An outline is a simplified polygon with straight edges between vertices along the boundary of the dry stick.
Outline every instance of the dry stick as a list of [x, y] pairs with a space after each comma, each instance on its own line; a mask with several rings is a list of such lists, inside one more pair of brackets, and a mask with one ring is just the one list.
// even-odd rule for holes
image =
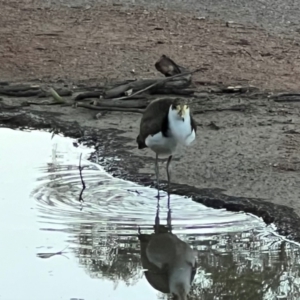
[[[99, 102], [99, 100], [95, 102], [91, 103], [92, 102], [81, 102], [79, 103], [84, 103], [101, 107], [108, 107], [127, 108], [131, 109], [134, 108], [143, 109], [147, 107], [147, 101], [144, 100], [146, 99], [135, 100], [117, 101], [119, 100], [114, 101], [102, 99]], [[88, 99], [91, 101], [92, 101], [92, 99]]]
[[285, 97], [292, 96], [290, 97], [296, 96], [300, 96], [300, 93], [283, 93], [279, 94], [271, 95], [270, 98], [274, 98]]
[[156, 82], [145, 88], [129, 96], [127, 96], [111, 99], [114, 100], [124, 100], [128, 99], [133, 96], [140, 94], [146, 91], [159, 84], [165, 83], [169, 81], [171, 81], [175, 78], [181, 77], [187, 75], [188, 75], [204, 70], [203, 68], [200, 68], [193, 71], [186, 72], [174, 75], [175, 76], [168, 77], [161, 80], [157, 80]]
[[82, 185], [82, 189], [79, 196], [79, 201], [80, 203], [84, 202], [83, 198], [82, 197], [83, 193], [86, 188], [85, 182], [84, 182], [82, 174], [82, 170], [85, 168], [81, 166], [81, 164], [82, 152], [80, 155], [79, 165], [78, 169], [79, 167], [79, 172]]
[[125, 112], [140, 113], [144, 113], [144, 109], [125, 108], [111, 107], [101, 107], [87, 104], [79, 103], [75, 106], [80, 107], [87, 108], [89, 109], [103, 111], [120, 111]]
[[59, 103], [65, 103], [65, 100], [52, 88], [50, 88], [49, 91], [54, 100]]
[[44, 100], [46, 101], [38, 101], [40, 102], [34, 101], [26, 101], [22, 103], [25, 107], [26, 104], [26, 106], [31, 105], [41, 105], [39, 106], [46, 105], [59, 105], [65, 104], [65, 107], [66, 106], [71, 106], [71, 104], [66, 104], [64, 103], [66, 102], [51, 102], [48, 100]]
[[[85, 104], [78, 103], [78, 107], [88, 108], [89, 109], [101, 111], [109, 111], [126, 112], [139, 113], [143, 114], [145, 110], [146, 109], [137, 109], [131, 108], [133, 109], [128, 108], [110, 107], [101, 107]], [[193, 113], [194, 115], [199, 114], [215, 112], [226, 111], [240, 111], [242, 112], [248, 108], [246, 107], [236, 107], [232, 106], [234, 107], [224, 108], [210, 109], [194, 110]]]

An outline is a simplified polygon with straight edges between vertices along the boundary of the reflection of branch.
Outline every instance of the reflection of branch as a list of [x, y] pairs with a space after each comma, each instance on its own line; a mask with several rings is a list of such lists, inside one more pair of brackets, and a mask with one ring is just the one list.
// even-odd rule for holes
[[62, 250], [58, 252], [52, 253], [37, 253], [37, 256], [44, 259], [49, 258], [56, 255], [61, 255], [69, 259], [68, 257], [63, 254], [65, 252], [63, 252], [67, 247], [68, 249], [68, 246], [66, 247]]
[[280, 278], [283, 274], [286, 271], [282, 270], [281, 272], [277, 274], [273, 279], [272, 277], [272, 281], [267, 285], [266, 286], [263, 290], [263, 293], [265, 293], [270, 289], [271, 289], [272, 286], [276, 279], [277, 282], [278, 280], [278, 286], [280, 283], [281, 282], [285, 280], [280, 280]]
[[84, 201], [82, 197], [83, 193], [86, 188], [85, 182], [84, 182], [82, 174], [82, 170], [85, 168], [81, 166], [81, 164], [82, 152], [80, 155], [79, 165], [78, 169], [79, 167], [79, 172], [82, 185], [82, 187], [81, 191], [79, 195], [79, 201], [80, 203], [84, 202]]

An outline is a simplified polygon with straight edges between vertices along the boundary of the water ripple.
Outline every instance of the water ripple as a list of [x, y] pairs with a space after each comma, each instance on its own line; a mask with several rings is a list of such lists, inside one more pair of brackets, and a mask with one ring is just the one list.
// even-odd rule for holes
[[[86, 188], [83, 194], [84, 204], [80, 211], [79, 195], [82, 189], [82, 185], [77, 165], [61, 165], [57, 168], [48, 169], [48, 174], [46, 168], [41, 168], [40, 171], [47, 174], [37, 178], [41, 184], [33, 191], [33, 195], [38, 201], [38, 206], [43, 218], [47, 218], [63, 222], [73, 223], [84, 222], [96, 222], [116, 225], [119, 232], [123, 228], [136, 230], [137, 226], [150, 227], [153, 223], [153, 217], [155, 216], [157, 207], [156, 190], [115, 178], [104, 172], [100, 167], [86, 161], [83, 175]], [[186, 234], [192, 233], [202, 234], [228, 232], [235, 232], [266, 227], [264, 223], [253, 216], [242, 213], [229, 212], [225, 210], [215, 210], [194, 202], [187, 198], [171, 194], [172, 225], [175, 231], [179, 232], [184, 230]], [[164, 193], [160, 203], [160, 213], [164, 216], [167, 212], [167, 200]]]
[[[32, 193], [37, 203], [42, 230], [67, 233], [67, 240], [81, 267], [93, 278], [113, 281], [115, 287], [121, 282], [125, 282], [128, 287], [143, 281], [143, 268], [141, 264], [141, 246], [138, 237], [138, 227], [149, 236], [153, 231], [157, 209], [156, 190], [115, 178], [106, 173], [101, 167], [86, 160], [81, 161], [85, 167], [82, 173], [86, 188], [83, 193], [84, 205], [79, 204], [79, 196], [82, 190], [82, 184], [78, 168], [80, 152], [71, 148], [64, 152], [58, 152], [56, 147], [52, 154], [52, 159], [47, 165], [40, 168], [36, 187]], [[185, 197], [175, 195], [171, 195], [172, 232], [195, 249], [200, 266], [197, 271], [191, 293], [191, 299], [215, 299], [214, 296], [223, 294], [231, 299], [245, 299], [245, 286], [251, 299], [272, 299], [277, 296], [286, 295], [292, 287], [298, 287], [299, 250], [288, 243], [282, 243], [282, 238], [277, 236], [272, 226], [268, 226], [260, 219], [251, 215], [208, 208]], [[166, 194], [160, 201], [159, 210], [160, 224], [166, 224], [168, 212]], [[286, 276], [295, 276], [295, 280], [289, 284]], [[115, 292], [114, 297], [122, 300], [122, 295]], [[284, 282], [284, 288], [280, 282]]]

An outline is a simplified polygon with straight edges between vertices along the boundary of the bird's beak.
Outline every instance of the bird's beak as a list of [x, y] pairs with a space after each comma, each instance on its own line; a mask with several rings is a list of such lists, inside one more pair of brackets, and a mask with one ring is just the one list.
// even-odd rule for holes
[[184, 117], [186, 112], [187, 106], [185, 105], [181, 105], [183, 106], [179, 105], [178, 108], [178, 114], [182, 119], [184, 122]]

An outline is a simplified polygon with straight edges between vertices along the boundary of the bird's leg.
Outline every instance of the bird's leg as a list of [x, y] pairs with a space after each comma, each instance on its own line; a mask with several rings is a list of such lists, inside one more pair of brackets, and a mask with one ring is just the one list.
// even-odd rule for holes
[[157, 208], [155, 220], [155, 233], [158, 233], [159, 231], [160, 220], [159, 215], [159, 207], [160, 209], [159, 202], [159, 198], [157, 201]]
[[171, 223], [172, 219], [171, 214], [171, 210], [168, 206], [167, 224], [168, 229], [171, 233], [172, 231], [172, 225]]
[[159, 191], [159, 174], [158, 159], [158, 154], [156, 154], [155, 165], [156, 182], [157, 186], [157, 190], [158, 192], [157, 196], [158, 200], [160, 198]]
[[[168, 159], [166, 169], [167, 173], [168, 185], [168, 199], [170, 196], [170, 172], [169, 167], [172, 159], [172, 155], [170, 155]], [[168, 201], [169, 203], [169, 198]]]
[[170, 175], [170, 171], [169, 169], [172, 158], [172, 155], [170, 155], [167, 162], [167, 171], [168, 187], [168, 209], [167, 222], [168, 228], [171, 232], [171, 216], [170, 199], [170, 179], [171, 181]]

